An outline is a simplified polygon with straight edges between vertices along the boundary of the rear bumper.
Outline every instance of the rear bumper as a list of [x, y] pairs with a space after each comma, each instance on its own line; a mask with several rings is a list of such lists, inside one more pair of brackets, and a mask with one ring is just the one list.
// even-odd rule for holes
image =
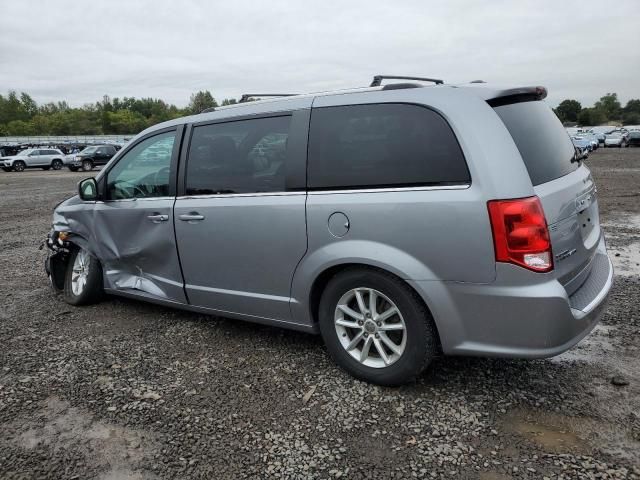
[[512, 265], [497, 264], [497, 282], [482, 285], [446, 282], [411, 282], [418, 292], [422, 294], [432, 311], [440, 336], [444, 354], [524, 358], [543, 358], [557, 355], [571, 348], [592, 331], [599, 321], [606, 307], [609, 293], [613, 282], [613, 269], [602, 238], [593, 262], [592, 270], [581, 287], [569, 297], [563, 286], [548, 273], [532, 277], [531, 272]]

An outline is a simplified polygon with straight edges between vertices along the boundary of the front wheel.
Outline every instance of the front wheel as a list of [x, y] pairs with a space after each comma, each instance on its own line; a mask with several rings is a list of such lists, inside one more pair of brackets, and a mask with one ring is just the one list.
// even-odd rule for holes
[[82, 162], [82, 170], [86, 172], [89, 171], [91, 171], [93, 168], [93, 162], [90, 160], [85, 160], [83, 161]]
[[22, 161], [15, 161], [13, 164], [13, 170], [17, 172], [22, 172], [25, 170], [26, 166], [26, 164]]
[[102, 270], [99, 261], [86, 250], [81, 248], [76, 248], [72, 252], [67, 265], [64, 287], [64, 298], [67, 303], [74, 305], [85, 305], [98, 302], [103, 296]]
[[68, 169], [73, 172], [77, 172], [78, 171], [78, 167], [70, 166], [69, 165]]
[[319, 312], [319, 326], [328, 351], [334, 361], [353, 376], [371, 383], [386, 386], [396, 386], [412, 381], [426, 368], [438, 352], [437, 332], [430, 313], [416, 293], [402, 280], [388, 273], [368, 268], [353, 268], [342, 271], [332, 278], [322, 294]]

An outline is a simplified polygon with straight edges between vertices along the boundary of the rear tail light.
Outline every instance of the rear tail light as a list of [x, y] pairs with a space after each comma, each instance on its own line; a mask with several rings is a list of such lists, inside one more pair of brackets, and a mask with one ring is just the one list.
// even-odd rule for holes
[[531, 270], [539, 272], [547, 272], [553, 269], [551, 245], [548, 229], [542, 206], [537, 196], [527, 198], [508, 200], [495, 200], [487, 202], [495, 247], [496, 261], [516, 264]]

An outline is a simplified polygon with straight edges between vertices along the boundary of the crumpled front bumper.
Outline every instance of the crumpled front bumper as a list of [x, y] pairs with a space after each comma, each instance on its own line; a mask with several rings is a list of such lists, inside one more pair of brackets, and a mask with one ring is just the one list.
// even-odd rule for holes
[[62, 291], [64, 286], [67, 264], [70, 252], [69, 247], [69, 243], [59, 238], [60, 232], [52, 230], [47, 236], [45, 243], [49, 250], [45, 263], [45, 269], [51, 285], [54, 290]]

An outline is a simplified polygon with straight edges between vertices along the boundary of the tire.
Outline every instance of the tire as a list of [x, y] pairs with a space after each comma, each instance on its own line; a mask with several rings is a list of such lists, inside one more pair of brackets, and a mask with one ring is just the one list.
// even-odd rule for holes
[[22, 172], [25, 170], [26, 166], [25, 162], [18, 160], [13, 163], [13, 170], [17, 172]]
[[63, 165], [63, 164], [62, 160], [58, 159], [54, 159], [52, 162], [51, 167], [54, 170], [58, 170], [62, 169]]
[[[418, 295], [402, 280], [386, 272], [371, 268], [349, 268], [338, 273], [330, 280], [321, 296], [319, 311], [319, 323], [320, 331], [330, 356], [339, 366], [358, 379], [384, 386], [396, 386], [410, 382], [422, 373], [439, 351], [437, 332], [431, 314]], [[375, 322], [376, 314], [370, 313], [369, 302], [372, 289], [376, 294], [376, 308], [378, 317], [387, 312], [392, 312], [395, 305], [397, 312], [379, 322]], [[363, 316], [355, 291], [359, 292], [366, 308]], [[350, 308], [352, 314], [360, 315], [361, 321], [347, 313], [338, 306]], [[395, 347], [395, 351], [388, 347], [388, 339]], [[363, 362], [363, 350], [367, 355]]]
[[68, 169], [73, 172], [77, 172], [78, 170], [78, 168], [77, 167], [69, 166]]
[[101, 265], [97, 259], [81, 248], [75, 248], [72, 252], [68, 261], [65, 275], [64, 290], [64, 298], [66, 302], [72, 305], [87, 305], [99, 302], [104, 296]]
[[83, 171], [88, 172], [86, 171], [91, 171], [93, 168], [93, 162], [90, 160], [83, 160], [82, 163], [82, 167], [81, 167]]

